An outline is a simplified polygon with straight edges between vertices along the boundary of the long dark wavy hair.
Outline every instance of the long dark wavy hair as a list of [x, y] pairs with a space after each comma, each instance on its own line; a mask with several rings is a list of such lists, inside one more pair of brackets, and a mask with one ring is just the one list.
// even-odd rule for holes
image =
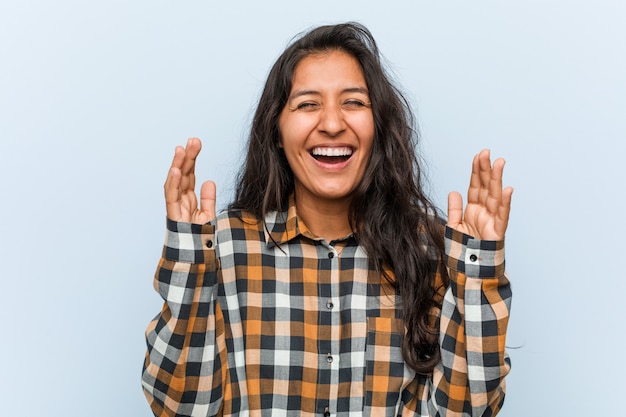
[[[440, 359], [438, 332], [429, 316], [432, 309], [440, 307], [435, 286], [435, 277], [443, 252], [443, 231], [434, 206], [425, 195], [422, 185], [422, 175], [416, 154], [416, 147], [418, 136], [413, 115], [405, 98], [390, 80], [381, 62], [379, 50], [371, 33], [359, 23], [345, 23], [336, 25], [318, 27], [302, 35], [290, 44], [278, 59], [270, 71], [253, 119], [245, 164], [239, 175], [235, 199], [230, 208], [250, 211], [263, 219], [269, 211], [286, 211], [290, 194], [294, 191], [294, 175], [279, 144], [280, 137], [279, 118], [291, 92], [293, 74], [298, 62], [312, 54], [340, 50], [354, 57], [360, 64], [368, 88], [375, 125], [375, 133], [370, 159], [363, 178], [353, 193], [349, 213], [349, 220], [353, 232], [378, 271], [394, 285], [402, 300], [404, 322], [407, 330], [403, 340], [402, 351], [406, 363], [418, 373], [429, 374]], [[391, 270], [393, 274], [384, 273], [385, 269]], [[429, 253], [434, 247], [436, 254]]]

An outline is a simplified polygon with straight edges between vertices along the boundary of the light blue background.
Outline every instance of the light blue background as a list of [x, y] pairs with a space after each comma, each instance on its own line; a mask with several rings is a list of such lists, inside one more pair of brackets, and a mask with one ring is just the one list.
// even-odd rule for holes
[[503, 417], [542, 416], [624, 415], [625, 372], [624, 355], [625, 282], [621, 269], [623, 255], [626, 116], [626, 4], [620, 0], [572, 1], [322, 1], [310, 2], [108, 1], [0, 1], [0, 263], [2, 328], [0, 343], [0, 415], [5, 416], [150, 416], [139, 382], [145, 346], [142, 332], [162, 305], [151, 284], [165, 232], [162, 185], [175, 146], [190, 136], [202, 137], [206, 146], [198, 164], [198, 177], [216, 179], [221, 207], [229, 201], [251, 113], [268, 69], [293, 35], [317, 24], [356, 20], [369, 26], [417, 111], [434, 199], [444, 208], [448, 190], [466, 190], [471, 156], [485, 146], [507, 159], [506, 183], [516, 187], [507, 245], [508, 267], [515, 293], [508, 343], [513, 363]]

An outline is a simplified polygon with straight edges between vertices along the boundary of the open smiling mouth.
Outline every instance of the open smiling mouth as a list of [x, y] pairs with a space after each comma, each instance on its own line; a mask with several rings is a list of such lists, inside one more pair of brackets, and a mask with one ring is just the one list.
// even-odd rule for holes
[[315, 159], [320, 162], [330, 164], [336, 164], [341, 163], [347, 161], [351, 157], [353, 152], [351, 148], [345, 147], [332, 148], [326, 147], [318, 147], [313, 149], [310, 153], [313, 157]]

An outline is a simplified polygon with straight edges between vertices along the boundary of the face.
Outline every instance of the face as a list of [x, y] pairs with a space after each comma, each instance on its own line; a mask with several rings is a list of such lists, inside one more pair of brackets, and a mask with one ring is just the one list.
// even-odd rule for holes
[[339, 50], [307, 56], [299, 62], [294, 72], [291, 91], [287, 103], [280, 116], [281, 145], [295, 177], [296, 200], [314, 204], [334, 200], [349, 200], [352, 192], [362, 179], [370, 156], [374, 135], [374, 121], [366, 83], [358, 61], [350, 55]]

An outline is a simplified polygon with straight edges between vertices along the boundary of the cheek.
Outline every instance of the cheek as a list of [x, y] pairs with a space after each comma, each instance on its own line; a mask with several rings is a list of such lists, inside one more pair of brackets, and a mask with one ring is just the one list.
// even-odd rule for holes
[[363, 163], [366, 167], [363, 169], [367, 169], [367, 167], [371, 162], [371, 157], [375, 147], [375, 134], [373, 128], [359, 132], [362, 134], [361, 139], [361, 147], [364, 152], [362, 156], [363, 158]]
[[289, 147], [290, 143], [293, 142], [294, 136], [296, 136], [298, 132], [297, 128], [301, 123], [297, 119], [296, 115], [295, 115], [286, 107], [284, 107], [279, 117], [278, 122], [278, 126], [279, 134], [278, 143], [281, 148]]
[[285, 147], [289, 148], [291, 143], [293, 142], [294, 136], [298, 132], [294, 132], [294, 127], [293, 118], [289, 115], [285, 115], [283, 114], [279, 120], [279, 134], [278, 143], [279, 147], [285, 149]]
[[284, 109], [280, 116], [278, 122], [278, 144], [279, 148], [283, 148], [283, 142], [284, 122]]
[[358, 135], [361, 139], [361, 145], [366, 149], [366, 153], [369, 155], [373, 147], [374, 140], [375, 134], [375, 130], [373, 120], [367, 120], [359, 126]]
[[352, 130], [355, 132], [362, 142], [366, 142], [368, 141], [371, 143], [375, 134], [375, 124], [373, 114], [370, 112], [362, 112], [357, 114], [351, 115], [346, 119]]
[[287, 152], [297, 151], [302, 147], [303, 147], [311, 131], [311, 125], [310, 120], [302, 117], [295, 117], [291, 114], [279, 123], [279, 146]]

